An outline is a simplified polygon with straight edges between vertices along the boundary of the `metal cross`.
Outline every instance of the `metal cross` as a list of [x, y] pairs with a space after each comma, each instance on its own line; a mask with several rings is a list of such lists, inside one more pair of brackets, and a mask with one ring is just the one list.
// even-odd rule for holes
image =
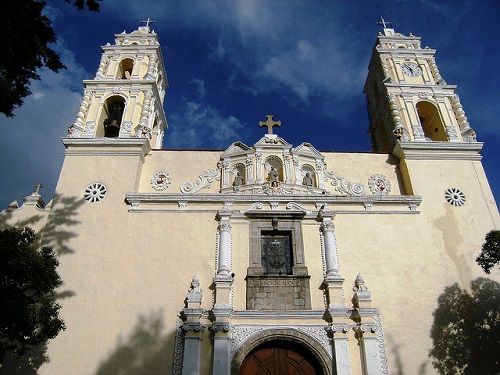
[[380, 21], [377, 22], [377, 24], [383, 26], [384, 29], [388, 27], [390, 25], [392, 28], [392, 22], [386, 21], [381, 17], [380, 16]]
[[157, 21], [150, 19], [149, 16], [147, 20], [144, 20], [139, 22], [147, 24], [144, 26], [149, 27], [150, 24], [155, 22]]
[[35, 193], [38, 194], [39, 194], [40, 190], [43, 186], [41, 183], [37, 183], [35, 186]]
[[266, 118], [267, 118], [266, 121], [259, 121], [259, 126], [262, 127], [266, 126], [268, 129], [268, 133], [266, 134], [273, 134], [273, 127], [276, 126], [280, 127], [281, 125], [281, 121], [274, 121], [273, 119], [273, 115], [267, 115]]

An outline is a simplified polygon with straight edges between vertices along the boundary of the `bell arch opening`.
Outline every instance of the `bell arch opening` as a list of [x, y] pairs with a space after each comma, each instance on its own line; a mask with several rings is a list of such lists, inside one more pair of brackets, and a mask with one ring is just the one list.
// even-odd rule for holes
[[329, 354], [321, 344], [311, 337], [293, 328], [276, 328], [262, 331], [254, 335], [243, 343], [233, 357], [231, 367], [231, 375], [245, 375], [261, 373], [283, 374], [324, 375], [335, 375], [336, 373], [332, 366], [332, 353]]
[[121, 60], [118, 67], [117, 76], [116, 78], [121, 79], [131, 79], [133, 69], [134, 65], [134, 60], [130, 58], [126, 58], [126, 59]]
[[448, 139], [438, 108], [433, 104], [427, 101], [421, 101], [417, 103], [416, 107], [420, 123], [425, 136], [427, 140], [434, 141], [447, 141]]
[[102, 136], [110, 138], [114, 138], [118, 137], [125, 107], [125, 99], [120, 96], [110, 96], [104, 103], [100, 121], [99, 122], [99, 127], [97, 136]]

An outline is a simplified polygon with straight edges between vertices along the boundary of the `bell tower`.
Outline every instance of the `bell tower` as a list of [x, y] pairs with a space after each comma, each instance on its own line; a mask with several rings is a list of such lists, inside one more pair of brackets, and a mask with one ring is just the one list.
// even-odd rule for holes
[[431, 149], [442, 147], [449, 148], [449, 143], [476, 143], [475, 133], [468, 122], [456, 91], [456, 85], [448, 85], [439, 72], [435, 59], [435, 50], [428, 47], [421, 48], [421, 38], [410, 34], [406, 36], [389, 27], [390, 23], [381, 19], [379, 23], [383, 29], [379, 34], [370, 60], [368, 76], [364, 88], [367, 98], [372, 146], [376, 152], [391, 152], [398, 140], [402, 145], [406, 142], [423, 142], [432, 143]]
[[152, 148], [161, 148], [164, 134], [167, 127], [167, 123], [163, 107], [163, 102], [168, 86], [167, 77], [157, 34], [149, 28], [151, 21], [148, 17], [138, 29], [130, 33], [115, 34], [115, 42], [113, 46], [109, 43], [102, 47], [103, 52], [94, 80], [83, 80], [84, 88], [84, 95], [75, 122], [68, 128], [68, 138], [105, 138], [111, 143], [113, 139], [128, 138], [148, 138]]

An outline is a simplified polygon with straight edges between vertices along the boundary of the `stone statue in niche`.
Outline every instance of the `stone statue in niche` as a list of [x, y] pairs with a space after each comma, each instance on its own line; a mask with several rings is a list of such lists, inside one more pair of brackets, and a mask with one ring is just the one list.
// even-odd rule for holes
[[124, 109], [124, 104], [119, 102], [115, 102], [109, 106], [109, 117], [104, 120], [104, 127], [105, 137], [118, 137], [122, 118]]
[[235, 177], [233, 182], [233, 186], [239, 186], [244, 185], [244, 179], [241, 173], [241, 172], [238, 171]]
[[276, 187], [279, 185], [278, 182], [278, 172], [276, 168], [272, 166], [268, 174], [268, 182], [270, 183], [271, 187]]
[[313, 181], [309, 172], [306, 172], [306, 173], [303, 179], [302, 184], [308, 187], [312, 187], [313, 185]]

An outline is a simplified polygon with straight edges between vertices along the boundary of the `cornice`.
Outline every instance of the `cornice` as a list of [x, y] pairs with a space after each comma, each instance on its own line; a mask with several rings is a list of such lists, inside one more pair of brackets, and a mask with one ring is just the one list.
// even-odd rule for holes
[[474, 142], [470, 143], [460, 142], [433, 142], [397, 142], [392, 152], [393, 155], [399, 159], [412, 160], [463, 160], [480, 161], [482, 158], [480, 152], [483, 146], [483, 142]]
[[97, 156], [105, 155], [118, 156], [139, 156], [143, 157], [152, 150], [149, 141], [145, 138], [75, 138], [61, 138], [62, 142], [66, 148], [65, 155], [73, 155], [84, 156], [88, 155]]

